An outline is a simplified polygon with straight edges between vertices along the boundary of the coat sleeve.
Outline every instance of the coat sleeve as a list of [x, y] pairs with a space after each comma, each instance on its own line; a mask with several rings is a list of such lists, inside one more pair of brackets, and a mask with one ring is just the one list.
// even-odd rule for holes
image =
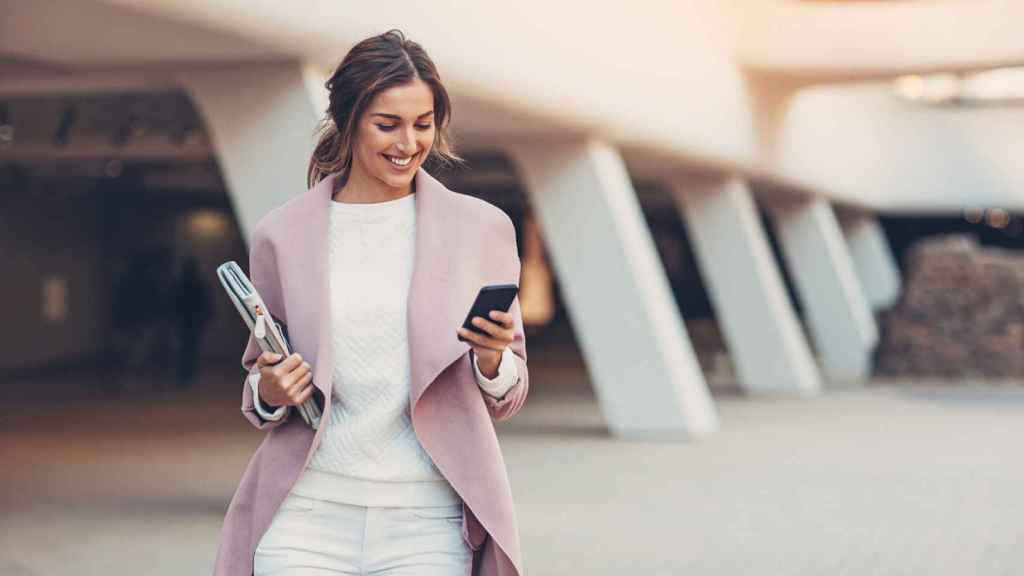
[[[280, 290], [280, 284], [273, 249], [258, 226], [253, 232], [250, 250], [249, 276], [251, 281], [269, 309], [276, 314], [284, 315]], [[242, 402], [241, 409], [244, 416], [252, 425], [261, 430], [268, 430], [281, 425], [288, 420], [292, 411], [289, 407], [282, 419], [274, 421], [265, 420], [257, 412], [254, 403], [256, 401], [247, 377], [256, 371], [256, 360], [262, 352], [254, 337], [250, 334], [241, 362], [247, 373], [242, 385]]]
[[[478, 388], [484, 400], [490, 415], [494, 420], [504, 420], [512, 417], [519, 411], [525, 402], [529, 386], [529, 376], [526, 361], [526, 356], [525, 334], [519, 300], [517, 296], [509, 310], [514, 320], [514, 340], [509, 346], [513, 353], [519, 381], [511, 387], [501, 399], [496, 399]], [[513, 270], [514, 281], [518, 285], [520, 280], [521, 266], [516, 245], [514, 227], [510, 219], [505, 215], [504, 220], [512, 258], [510, 265]]]

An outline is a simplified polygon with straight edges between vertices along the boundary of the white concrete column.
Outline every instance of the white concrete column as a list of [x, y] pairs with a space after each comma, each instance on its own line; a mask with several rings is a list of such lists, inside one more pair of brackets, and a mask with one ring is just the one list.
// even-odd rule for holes
[[773, 206], [774, 221], [785, 261], [796, 286], [810, 332], [820, 355], [827, 375], [836, 381], [860, 381], [870, 376], [872, 351], [877, 342], [878, 332], [872, 312], [858, 281], [853, 262], [834, 212], [827, 200], [820, 198], [807, 198]]
[[275, 207], [307, 189], [306, 176], [308, 162], [316, 143], [315, 126], [327, 107], [327, 94], [323, 84], [326, 79], [317, 69], [297, 63], [282, 63], [202, 68], [184, 75], [179, 79], [202, 115], [209, 134], [243, 233], [246, 239], [259, 218]]
[[784, 283], [769, 245], [757, 207], [746, 182], [738, 177], [723, 177], [672, 183], [672, 191], [686, 222], [686, 227], [721, 328], [736, 367], [740, 385], [748, 392], [814, 394], [821, 388], [819, 371], [785, 289]]
[[719, 421], [623, 160], [616, 149], [598, 140], [566, 143], [519, 143], [509, 150], [518, 165], [548, 247], [556, 273], [602, 409], [614, 434], [625, 437], [671, 434], [696, 436], [715, 430]]
[[851, 254], [860, 284], [869, 303], [874, 310], [888, 309], [895, 304], [901, 292], [901, 274], [884, 233], [875, 215], [864, 212], [845, 212], [840, 214], [840, 224]]

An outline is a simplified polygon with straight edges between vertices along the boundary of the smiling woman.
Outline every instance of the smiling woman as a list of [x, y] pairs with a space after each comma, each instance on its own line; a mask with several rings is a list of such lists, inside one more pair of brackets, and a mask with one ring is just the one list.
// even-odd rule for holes
[[[252, 231], [249, 274], [269, 309], [287, 325], [294, 353], [287, 357], [261, 352], [251, 337], [241, 362], [249, 372], [243, 387], [242, 411], [251, 424], [269, 433], [249, 465], [225, 518], [215, 575], [282, 576], [310, 573], [519, 576], [522, 572], [512, 496], [492, 420], [512, 417], [524, 404], [529, 384], [520, 304], [472, 318], [479, 332], [460, 327], [475, 295], [485, 284], [518, 284], [520, 269], [514, 225], [505, 213], [488, 202], [449, 191], [422, 168], [426, 161], [461, 162], [450, 149], [447, 132], [451, 103], [432, 62], [420, 46], [394, 31], [361, 41], [346, 56], [326, 85], [331, 97], [319, 142], [309, 164], [307, 191], [264, 216]], [[318, 389], [324, 394], [323, 419], [315, 432], [290, 413]]]

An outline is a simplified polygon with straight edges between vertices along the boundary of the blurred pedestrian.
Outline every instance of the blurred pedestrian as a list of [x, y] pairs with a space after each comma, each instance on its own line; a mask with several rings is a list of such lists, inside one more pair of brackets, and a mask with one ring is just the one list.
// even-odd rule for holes
[[190, 255], [183, 264], [172, 293], [172, 298], [177, 339], [177, 358], [176, 381], [180, 387], [187, 387], [193, 384], [197, 375], [203, 331], [210, 321], [213, 310], [208, 286], [201, 276], [197, 260]]
[[169, 297], [172, 281], [171, 265], [174, 256], [168, 247], [162, 246], [148, 248], [132, 255], [114, 282], [111, 312], [112, 345], [108, 353], [106, 384], [122, 389], [126, 375], [138, 382], [145, 376], [159, 376], [167, 367], [169, 352], [171, 348], [170, 326], [171, 314]]

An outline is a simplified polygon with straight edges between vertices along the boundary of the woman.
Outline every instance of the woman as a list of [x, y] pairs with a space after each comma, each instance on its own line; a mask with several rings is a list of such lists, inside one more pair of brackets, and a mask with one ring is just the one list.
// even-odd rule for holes
[[[308, 191], [267, 214], [252, 232], [249, 274], [271, 312], [285, 324], [295, 353], [284, 359], [260, 351], [251, 338], [241, 361], [250, 374], [243, 388], [243, 413], [256, 427], [269, 432], [252, 459], [227, 512], [215, 570], [216, 575], [371, 574], [518, 575], [522, 573], [514, 506], [492, 420], [511, 417], [524, 404], [528, 386], [524, 335], [518, 300], [508, 312], [474, 320], [484, 336], [460, 328], [478, 290], [487, 284], [518, 283], [520, 270], [514, 227], [504, 212], [478, 199], [450, 192], [420, 167], [426, 160], [454, 161], [446, 132], [451, 105], [432, 62], [420, 46], [394, 31], [359, 42], [326, 83], [331, 98], [319, 144], [310, 163]], [[291, 412], [318, 389], [325, 400], [324, 416], [316, 432]]]

